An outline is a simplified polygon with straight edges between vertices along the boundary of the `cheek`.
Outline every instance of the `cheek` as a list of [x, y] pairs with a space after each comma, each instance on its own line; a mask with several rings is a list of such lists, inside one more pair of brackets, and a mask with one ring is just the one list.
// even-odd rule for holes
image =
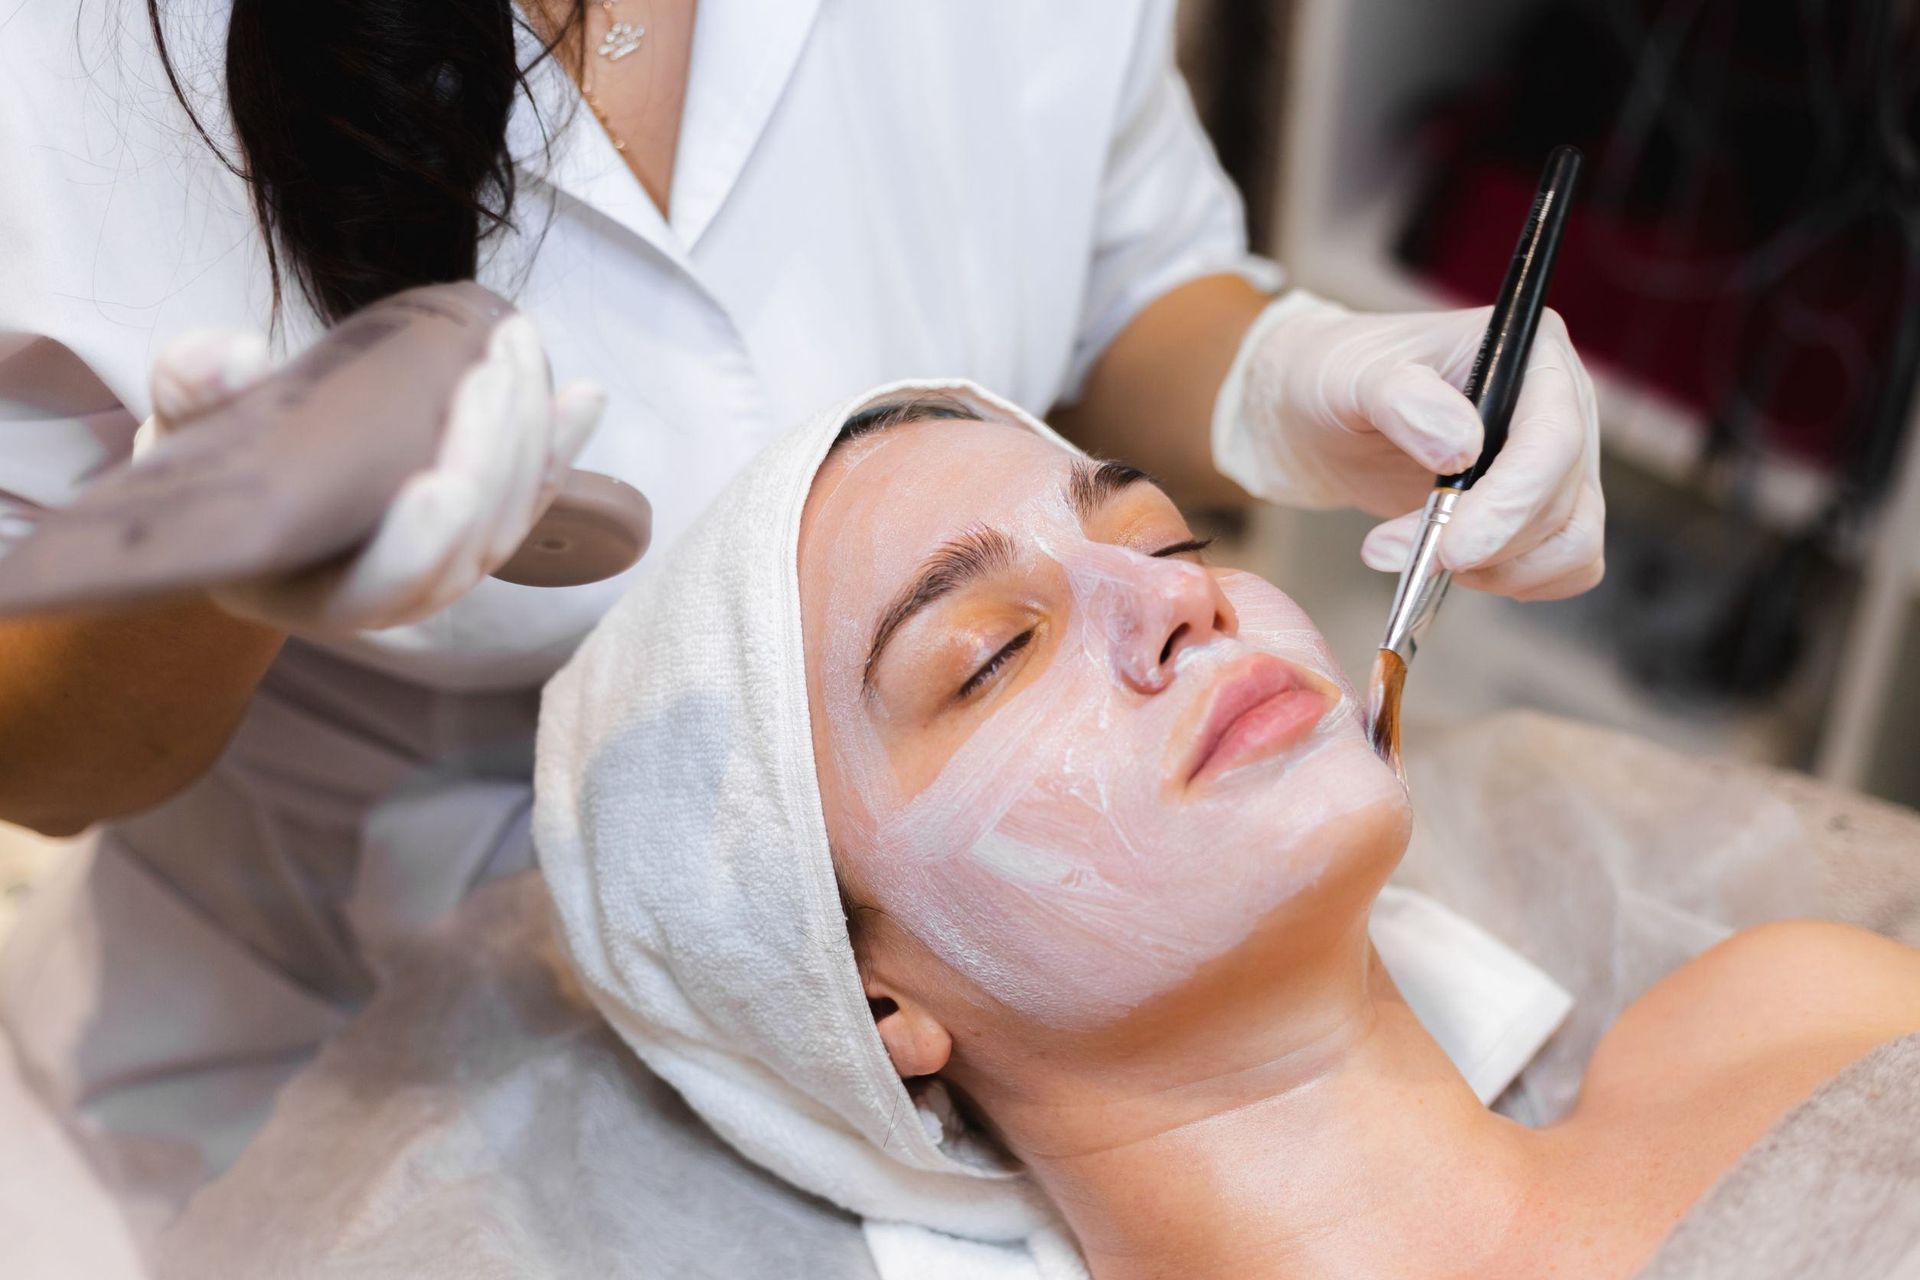
[[1222, 592], [1235, 607], [1240, 637], [1254, 643], [1269, 639], [1299, 642], [1324, 650], [1324, 640], [1306, 613], [1292, 598], [1270, 583], [1254, 574], [1237, 570], [1223, 570], [1216, 575]]
[[1218, 575], [1220, 588], [1236, 612], [1239, 638], [1249, 646], [1310, 667], [1334, 680], [1349, 703], [1355, 700], [1354, 684], [1332, 654], [1323, 636], [1302, 608], [1273, 584], [1251, 573], [1231, 569]]

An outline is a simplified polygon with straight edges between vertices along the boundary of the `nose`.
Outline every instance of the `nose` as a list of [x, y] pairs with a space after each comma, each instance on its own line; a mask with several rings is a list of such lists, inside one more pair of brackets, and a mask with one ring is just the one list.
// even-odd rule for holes
[[1188, 648], [1205, 645], [1218, 636], [1237, 632], [1237, 618], [1213, 574], [1200, 565], [1188, 561], [1152, 558], [1128, 552], [1127, 557], [1137, 565], [1132, 584], [1122, 589], [1116, 603], [1126, 616], [1113, 631], [1115, 675], [1135, 692], [1158, 693], [1171, 683], [1179, 655]]

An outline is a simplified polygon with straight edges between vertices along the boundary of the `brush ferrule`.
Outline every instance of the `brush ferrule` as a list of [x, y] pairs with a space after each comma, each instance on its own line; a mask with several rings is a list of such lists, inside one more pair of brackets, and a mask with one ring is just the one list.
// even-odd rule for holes
[[1397, 585], [1386, 632], [1379, 648], [1393, 652], [1410, 664], [1419, 643], [1438, 610], [1452, 578], [1441, 566], [1438, 557], [1439, 539], [1461, 496], [1461, 490], [1442, 487], [1431, 491], [1425, 505], [1420, 529]]

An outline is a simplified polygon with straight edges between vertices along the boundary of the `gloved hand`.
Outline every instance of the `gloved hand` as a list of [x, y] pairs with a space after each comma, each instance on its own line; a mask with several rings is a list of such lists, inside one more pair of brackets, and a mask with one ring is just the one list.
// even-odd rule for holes
[[[1221, 471], [1259, 498], [1302, 507], [1354, 506], [1375, 515], [1398, 517], [1373, 528], [1362, 545], [1362, 559], [1372, 568], [1397, 573], [1404, 565], [1435, 475], [1464, 471], [1479, 456], [1483, 433], [1477, 411], [1463, 393], [1491, 308], [1410, 314], [1358, 314], [1296, 288], [1270, 305], [1249, 330], [1216, 402], [1212, 429], [1214, 461]], [[1600, 488], [1597, 410], [1593, 386], [1557, 314], [1548, 310], [1540, 322], [1506, 444], [1489, 470], [1462, 499], [1440, 541], [1440, 560], [1464, 586], [1529, 600], [1560, 599], [1592, 588], [1603, 575], [1604, 504]]]
[[[456, 391], [435, 463], [404, 482], [369, 542], [347, 561], [280, 579], [219, 587], [209, 594], [233, 614], [291, 632], [335, 634], [405, 625], [443, 610], [511, 556], [557, 492], [604, 409], [605, 393], [588, 383], [574, 383], [553, 394], [537, 329], [525, 314], [501, 320], [491, 335], [486, 358], [465, 374]], [[168, 431], [191, 428], [191, 419], [226, 401], [269, 372], [267, 345], [258, 334], [198, 330], [177, 340], [162, 353], [151, 374], [155, 414], [135, 433], [135, 460]]]

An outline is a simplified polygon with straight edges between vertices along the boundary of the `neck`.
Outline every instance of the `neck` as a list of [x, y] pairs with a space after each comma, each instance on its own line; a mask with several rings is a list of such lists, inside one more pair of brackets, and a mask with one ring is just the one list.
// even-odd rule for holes
[[1284, 1274], [1290, 1277], [1490, 1275], [1502, 1269], [1498, 1256], [1518, 1242], [1522, 1210], [1537, 1184], [1533, 1135], [1485, 1109], [1393, 988], [1361, 932], [1324, 972], [1293, 988], [1285, 1008], [1243, 1018], [1233, 1036], [1213, 1036], [1203, 1060], [1133, 1065], [1118, 1083], [1112, 1071], [1065, 1068], [1022, 1082], [1015, 1095], [982, 1100], [1011, 1147], [1021, 1157], [1075, 1232], [1096, 1280]]

